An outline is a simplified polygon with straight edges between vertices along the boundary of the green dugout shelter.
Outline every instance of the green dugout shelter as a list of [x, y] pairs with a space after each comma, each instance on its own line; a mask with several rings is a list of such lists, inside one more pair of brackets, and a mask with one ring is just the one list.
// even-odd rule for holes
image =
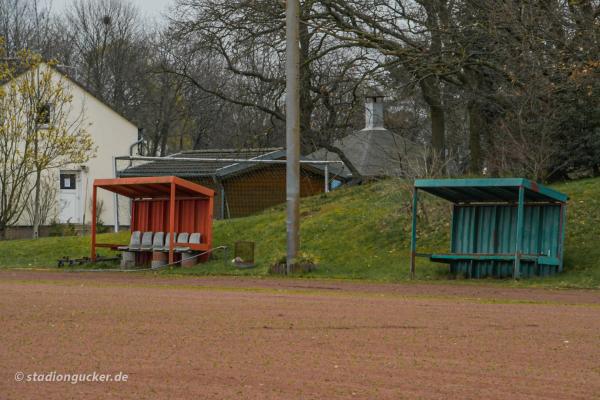
[[[415, 256], [429, 257], [431, 261], [449, 264], [451, 273], [462, 274], [470, 278], [497, 277], [522, 277], [551, 275], [563, 271], [563, 261], [567, 195], [527, 179], [517, 178], [489, 178], [485, 179], [421, 179], [415, 181], [412, 213], [411, 274], [415, 275]], [[417, 252], [417, 205], [420, 191], [424, 191], [453, 203], [450, 252], [443, 254], [423, 254]]]

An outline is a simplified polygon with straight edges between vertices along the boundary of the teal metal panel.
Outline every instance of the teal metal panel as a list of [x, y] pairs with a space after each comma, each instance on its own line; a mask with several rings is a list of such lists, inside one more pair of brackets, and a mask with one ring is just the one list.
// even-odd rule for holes
[[476, 253], [488, 253], [490, 254], [495, 252], [495, 243], [496, 217], [496, 212], [497, 208], [494, 206], [489, 207], [480, 207], [475, 209], [478, 215], [478, 228], [476, 232], [476, 242], [474, 247]]
[[495, 250], [496, 253], [506, 254], [514, 252], [516, 240], [516, 217], [517, 215], [515, 206], [498, 206], [498, 218], [496, 235]]
[[[455, 205], [453, 210], [451, 255], [432, 255], [432, 261], [449, 262], [453, 273], [461, 274], [475, 278], [492, 276], [497, 277], [512, 276], [513, 272], [517, 236], [517, 206], [512, 204], [480, 205]], [[547, 275], [557, 272], [562, 263], [561, 248], [561, 240], [563, 233], [561, 227], [561, 204], [526, 204], [524, 208], [523, 223], [523, 231], [520, 248], [523, 255], [520, 265], [520, 276]], [[452, 255], [457, 255], [453, 260]]]
[[[500, 278], [508, 278], [513, 276], [514, 261], [492, 262], [470, 261], [458, 261], [450, 263], [450, 273], [476, 279], [489, 277]], [[558, 267], [551, 265], [544, 265], [529, 261], [521, 261], [521, 265], [520, 276], [524, 278], [536, 276], [549, 276], [558, 273]]]
[[418, 189], [415, 187], [413, 191], [412, 217], [412, 222], [411, 245], [411, 253], [410, 268], [411, 278], [414, 278], [416, 262], [415, 263], [417, 240], [417, 224], [418, 202]]
[[559, 239], [559, 250], [558, 257], [560, 261], [559, 271], [563, 272], [564, 266], [563, 258], [564, 252], [565, 231], [566, 221], [567, 223], [566, 216], [566, 205], [561, 203], [559, 229], [561, 233]]
[[559, 192], [530, 180], [521, 178], [487, 178], [485, 179], [419, 179], [415, 181], [415, 187], [426, 191], [453, 202], [496, 202], [517, 201], [520, 186], [525, 189], [525, 197], [526, 201], [543, 201], [566, 202], [569, 197], [563, 193]]
[[[517, 227], [517, 207], [510, 205], [456, 205], [454, 209], [452, 236], [453, 243], [451, 247], [453, 253], [507, 254], [514, 253], [516, 247]], [[552, 256], [556, 257], [559, 253], [559, 240], [562, 235], [560, 227], [560, 205], [549, 204], [551, 205], [526, 205], [524, 209], [524, 228], [521, 246], [523, 254]]]
[[[415, 193], [418, 188], [454, 203], [451, 232], [451, 253], [431, 255], [431, 260], [450, 264], [450, 272], [474, 278], [493, 277], [545, 276], [561, 271], [563, 267], [564, 240], [566, 220], [566, 203], [568, 196], [530, 180], [519, 178], [494, 178], [490, 179], [428, 179], [415, 181]], [[411, 271], [414, 266], [414, 254], [416, 254], [416, 197], [413, 206], [413, 231], [411, 251]]]
[[514, 263], [513, 276], [514, 279], [518, 279], [520, 277], [522, 248], [523, 246], [523, 239], [525, 215], [525, 189], [522, 185], [519, 189], [519, 195], [517, 209], [517, 217], [516, 238], [515, 259]]

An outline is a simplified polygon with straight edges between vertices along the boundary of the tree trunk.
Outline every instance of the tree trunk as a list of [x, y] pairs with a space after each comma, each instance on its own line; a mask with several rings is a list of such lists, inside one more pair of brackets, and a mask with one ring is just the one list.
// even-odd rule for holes
[[439, 105], [430, 105], [431, 127], [432, 136], [431, 143], [433, 148], [441, 160], [445, 160], [445, 117], [443, 107]]
[[198, 131], [194, 137], [194, 139], [192, 149], [196, 150], [201, 149], [202, 136], [202, 132]]
[[[431, 142], [433, 153], [432, 161], [441, 161], [441, 170], [433, 173], [443, 172], [445, 163], [445, 116], [443, 107], [441, 82], [437, 76], [425, 72], [418, 74], [418, 76], [423, 96], [430, 109], [431, 127]], [[422, 2], [427, 14], [427, 24], [431, 34], [431, 40], [429, 52], [433, 59], [437, 61], [442, 59], [443, 53], [442, 38], [441, 34], [443, 21], [446, 17], [445, 10], [446, 5], [444, 0], [429, 1]]]
[[485, 151], [486, 166], [488, 170], [488, 175], [492, 177], [499, 177], [499, 164], [496, 155], [494, 154], [495, 148], [495, 140], [494, 136], [493, 129], [487, 129], [485, 137], [485, 146], [487, 150]]
[[468, 105], [469, 135], [469, 142], [470, 158], [469, 169], [471, 173], [477, 175], [481, 174], [481, 148], [480, 137], [483, 127], [483, 119], [481, 113], [481, 109], [475, 100], [471, 100]]
[[169, 129], [169, 125], [166, 121], [161, 125], [160, 132], [160, 156], [163, 157], [167, 155], [167, 145]]
[[39, 237], [40, 215], [40, 205], [41, 187], [40, 189], [41, 183], [41, 173], [42, 171], [38, 169], [36, 172], [34, 203], [34, 207], [33, 230], [33, 236], [32, 234], [33, 239], [37, 239]]
[[441, 93], [440, 84], [436, 77], [431, 76], [420, 80], [420, 85], [423, 96], [430, 109], [431, 129], [431, 145], [436, 157], [443, 161], [445, 158], [445, 116]]

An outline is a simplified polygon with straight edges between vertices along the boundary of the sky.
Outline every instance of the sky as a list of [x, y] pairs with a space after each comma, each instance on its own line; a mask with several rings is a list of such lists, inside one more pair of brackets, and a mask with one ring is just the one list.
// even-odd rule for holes
[[[176, 0], [129, 0], [129, 2], [133, 3], [136, 7], [142, 11], [144, 15], [152, 19], [159, 21], [165, 18], [163, 15], [167, 12], [168, 8], [174, 4]], [[54, 0], [53, 3], [53, 8], [61, 9], [65, 9], [71, 4], [73, 0]]]
[[161, 14], [165, 14], [170, 6], [174, 5], [174, 0], [130, 0], [130, 2], [134, 4], [146, 15], [151, 18], [161, 19], [162, 18]]

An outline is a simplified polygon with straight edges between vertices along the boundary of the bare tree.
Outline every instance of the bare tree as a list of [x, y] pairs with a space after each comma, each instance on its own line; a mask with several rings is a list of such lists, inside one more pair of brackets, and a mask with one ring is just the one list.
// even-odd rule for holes
[[[56, 220], [60, 212], [58, 199], [59, 193], [56, 176], [51, 170], [49, 173], [42, 177], [40, 183], [40, 188], [39, 207], [38, 211], [39, 215], [39, 224], [44, 225], [52, 221]], [[29, 196], [25, 202], [25, 211], [26, 221], [29, 225], [33, 225], [35, 223], [36, 211], [36, 203], [35, 196]], [[34, 192], [33, 181], [29, 181], [28, 184], [31, 185], [27, 188], [28, 192]]]
[[84, 81], [89, 85], [96, 95], [109, 102], [122, 112], [129, 114], [138, 96], [138, 89], [135, 85], [141, 59], [145, 57], [147, 47], [143, 45], [143, 36], [139, 16], [139, 10], [130, 3], [116, 0], [74, 0], [73, 6], [68, 14], [65, 25], [68, 30], [69, 39], [76, 49], [73, 61], [78, 67]]
[[[172, 30], [174, 37], [181, 43], [180, 54], [171, 72], [185, 77], [199, 89], [243, 108], [252, 108], [264, 114], [281, 135], [285, 113], [283, 100], [285, 87], [284, 74], [285, 35], [284, 8], [278, 3], [260, 2], [242, 3], [234, 1], [193, 0], [178, 2], [177, 13], [173, 16]], [[381, 68], [380, 63], [371, 52], [340, 40], [333, 35], [314, 28], [310, 22], [320, 10], [311, 2], [304, 2], [301, 7], [300, 46], [301, 50], [300, 81], [302, 142], [305, 153], [321, 146], [335, 153], [345, 160], [356, 176], [361, 176], [340, 149], [332, 145], [335, 139], [346, 135], [353, 124], [362, 114], [362, 92]], [[222, 70], [223, 79], [219, 81], [205, 81], [200, 74], [207, 69], [207, 64]]]
[[[7, 140], [10, 146], [17, 146], [15, 151], [21, 155], [17, 158], [19, 162], [28, 167], [27, 176], [31, 175], [33, 180], [34, 209], [33, 214], [33, 237], [37, 238], [42, 216], [42, 177], [45, 172], [68, 164], [85, 162], [94, 155], [95, 149], [91, 136], [85, 130], [85, 110], [78, 110], [74, 108], [68, 82], [54, 71], [51, 65], [43, 63], [40, 56], [24, 50], [20, 54], [17, 68], [23, 71], [19, 76], [13, 74], [4, 95], [8, 100], [2, 113], [10, 117], [3, 122], [8, 135], [15, 138]], [[15, 161], [4, 161], [9, 167]]]
[[0, 36], [4, 37], [4, 41], [3, 46], [5, 55], [9, 57], [16, 57], [19, 50], [27, 48], [35, 51], [44, 56], [48, 56], [52, 51], [52, 46], [53, 34], [52, 30], [53, 20], [51, 16], [51, 3], [43, 2], [35, 0], [0, 0]]
[[431, 146], [440, 157], [445, 157], [445, 138], [446, 134], [443, 86], [444, 79], [449, 77], [464, 64], [464, 59], [459, 55], [447, 50], [448, 41], [446, 33], [450, 24], [450, 17], [453, 5], [445, 0], [422, 0], [410, 2], [399, 0], [384, 2], [365, 0], [342, 1], [334, 0], [324, 0], [320, 2], [325, 9], [314, 23], [319, 30], [327, 32], [359, 47], [374, 49], [387, 58], [389, 65], [400, 65], [411, 74], [429, 108], [431, 139]]
[[[358, 173], [334, 142], [362, 123], [362, 92], [374, 85], [382, 86], [393, 102], [388, 120], [410, 140], [428, 147], [430, 170], [439, 164], [457, 173], [524, 174], [543, 179], [566, 178], [571, 172], [600, 174], [599, 114], [597, 104], [599, 88], [597, 55], [600, 51], [599, 0], [552, 0], [540, 2], [460, 0], [321, 0], [301, 3], [300, 23], [301, 75], [301, 124], [304, 154], [321, 147], [338, 154], [358, 177]], [[284, 145], [284, 71], [285, 37], [283, 4], [271, 1], [203, 0], [179, 0], [165, 28], [146, 25], [138, 10], [127, 0], [74, 0], [66, 17], [52, 15], [52, 9], [33, 0], [0, 0], [0, 33], [10, 38], [2, 45], [12, 58], [20, 48], [33, 48], [47, 57], [56, 56], [70, 74], [88, 86], [94, 93], [143, 127], [148, 153], [163, 155], [189, 148], [216, 147], [267, 147]], [[528, 153], [539, 143], [553, 156], [532, 161]]]
[[[5, 240], [7, 228], [16, 223], [24, 212], [24, 204], [31, 192], [28, 182], [34, 171], [34, 166], [31, 160], [32, 143], [28, 138], [27, 123], [21, 117], [26, 111], [26, 104], [21, 100], [19, 90], [15, 78], [18, 74], [17, 69], [10, 63], [5, 61], [0, 64], [0, 83], [5, 84], [0, 90], [0, 237]], [[4, 41], [0, 36], [0, 46]], [[0, 56], [4, 53], [0, 49]]]

